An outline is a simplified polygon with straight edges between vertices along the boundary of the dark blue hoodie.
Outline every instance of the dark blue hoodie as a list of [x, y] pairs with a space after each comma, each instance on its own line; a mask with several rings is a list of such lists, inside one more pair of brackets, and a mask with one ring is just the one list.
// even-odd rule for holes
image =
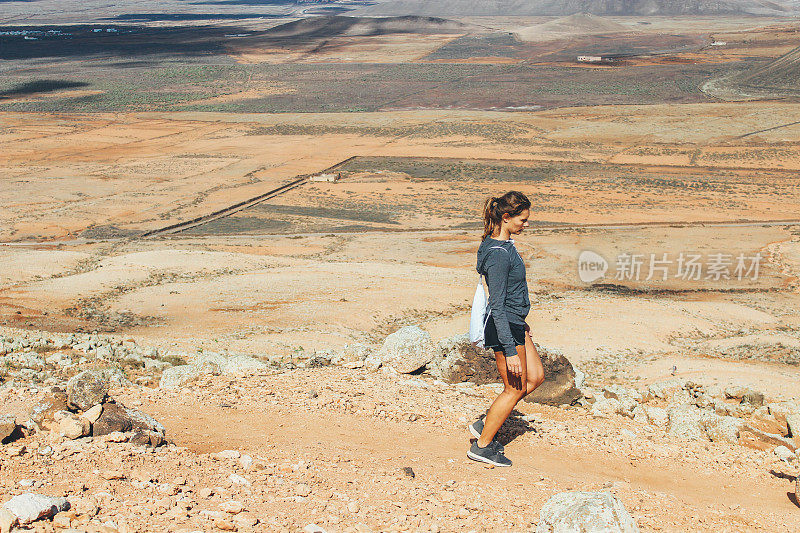
[[511, 323], [523, 325], [530, 309], [530, 303], [524, 262], [514, 246], [513, 240], [504, 241], [486, 237], [481, 244], [477, 253], [477, 271], [485, 277], [489, 293], [488, 306], [495, 324], [499, 339], [503, 346], [504, 356], [509, 357], [517, 354], [514, 340], [508, 324]]

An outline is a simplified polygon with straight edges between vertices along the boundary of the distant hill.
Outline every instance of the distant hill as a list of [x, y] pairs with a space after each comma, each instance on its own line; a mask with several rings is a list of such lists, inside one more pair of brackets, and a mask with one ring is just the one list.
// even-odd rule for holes
[[782, 91], [790, 90], [795, 93], [800, 93], [800, 46], [786, 54], [764, 65], [742, 73], [730, 81], [740, 86]]
[[725, 100], [741, 100], [795, 96], [800, 96], [800, 46], [778, 58], [763, 65], [710, 80], [703, 85], [702, 90], [707, 93]]
[[322, 38], [336, 36], [358, 36], [377, 35], [395, 33], [457, 33], [470, 30], [470, 26], [455, 21], [434, 17], [410, 16], [403, 16], [380, 18], [345, 16], [316, 16], [302, 19], [277, 26], [268, 30], [263, 34], [269, 37], [286, 38]]
[[373, 5], [357, 8], [352, 14], [375, 15], [389, 15], [464, 16], [564, 16], [580, 13], [621, 16], [634, 15], [702, 15], [741, 14], [782, 16], [783, 15], [797, 15], [800, 8], [796, 0], [590, 0], [374, 0]]
[[570, 15], [543, 23], [517, 28], [513, 33], [520, 41], [542, 41], [556, 39], [576, 34], [584, 35], [618, 33], [632, 31], [631, 28], [596, 15], [584, 14]]

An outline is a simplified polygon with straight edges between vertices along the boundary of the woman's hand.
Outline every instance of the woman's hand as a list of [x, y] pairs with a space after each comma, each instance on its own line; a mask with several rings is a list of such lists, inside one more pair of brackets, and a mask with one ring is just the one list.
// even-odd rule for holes
[[507, 372], [510, 376], [514, 376], [517, 380], [521, 379], [521, 363], [519, 355], [506, 357]]

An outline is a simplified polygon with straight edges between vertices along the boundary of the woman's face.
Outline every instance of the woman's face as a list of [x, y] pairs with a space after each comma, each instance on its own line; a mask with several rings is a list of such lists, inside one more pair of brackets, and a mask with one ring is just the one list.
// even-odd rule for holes
[[506, 223], [510, 233], [513, 234], [520, 234], [525, 228], [529, 226], [528, 219], [531, 210], [527, 209], [515, 216], [509, 216], [507, 219], [504, 215], [504, 222]]

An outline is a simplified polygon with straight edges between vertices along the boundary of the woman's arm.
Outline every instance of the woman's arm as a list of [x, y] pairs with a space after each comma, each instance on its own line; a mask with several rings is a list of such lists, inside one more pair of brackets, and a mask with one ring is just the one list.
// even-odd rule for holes
[[508, 276], [510, 268], [510, 254], [507, 250], [501, 249], [492, 251], [487, 258], [485, 264], [487, 284], [489, 292], [488, 304], [497, 330], [499, 340], [503, 347], [503, 352], [506, 357], [517, 355], [515, 342], [511, 333], [506, 313], [505, 306]]

